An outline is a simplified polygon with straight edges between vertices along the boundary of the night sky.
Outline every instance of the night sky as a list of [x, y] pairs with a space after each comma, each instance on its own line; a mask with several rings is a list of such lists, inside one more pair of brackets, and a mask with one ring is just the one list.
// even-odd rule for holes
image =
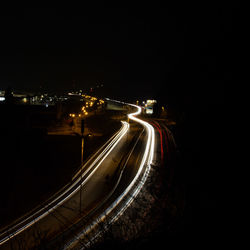
[[[221, 216], [217, 211], [216, 204], [223, 196], [218, 191], [225, 178], [220, 178], [219, 169], [226, 164], [224, 160], [229, 156], [223, 156], [224, 144], [224, 133], [226, 126], [224, 122], [224, 89], [231, 83], [232, 73], [232, 60], [233, 52], [237, 46], [235, 42], [238, 38], [232, 31], [236, 28], [234, 12], [237, 7], [207, 4], [188, 4], [178, 6], [168, 6], [155, 8], [151, 6], [136, 8], [86, 8], [82, 7], [70, 8], [24, 8], [2, 10], [0, 17], [0, 91], [10, 85], [14, 90], [39, 91], [60, 91], [78, 89], [86, 90], [97, 84], [105, 84], [102, 92], [103, 96], [126, 101], [144, 100], [153, 98], [158, 100], [161, 104], [167, 105], [167, 115], [173, 113], [177, 121], [175, 131], [177, 136], [176, 140], [181, 152], [184, 163], [180, 171], [185, 178], [190, 195], [191, 213], [197, 222], [194, 227], [198, 225], [209, 232], [220, 229], [217, 224]], [[199, 219], [207, 216], [206, 225]], [[198, 231], [202, 232], [198, 226]]]
[[220, 103], [223, 99], [223, 86], [232, 77], [229, 63], [230, 55], [230, 41], [232, 34], [232, 11], [230, 7], [212, 6], [205, 5], [191, 6], [156, 8], [87, 8], [81, 7], [73, 9], [61, 8], [22, 8], [2, 12], [0, 26], [1, 33], [0, 66], [0, 85], [2, 89], [8, 86], [18, 89], [36, 90], [40, 88], [52, 90], [61, 90], [75, 88], [87, 88], [98, 83], [105, 84], [105, 95], [125, 99], [144, 98], [157, 98], [172, 101], [190, 101]]

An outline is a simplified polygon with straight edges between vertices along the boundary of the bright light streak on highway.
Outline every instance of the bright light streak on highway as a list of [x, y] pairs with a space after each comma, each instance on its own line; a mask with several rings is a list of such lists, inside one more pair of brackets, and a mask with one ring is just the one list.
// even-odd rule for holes
[[[29, 216], [28, 215], [21, 221], [10, 228], [7, 228], [0, 236], [0, 245], [1, 245], [28, 228], [52, 212], [75, 194], [91, 177], [106, 158], [128, 131], [130, 125], [124, 121], [122, 123], [122, 128], [102, 147], [90, 158], [72, 179], [72, 184], [68, 185], [56, 194], [52, 200], [44, 206]], [[155, 138], [153, 127], [146, 122], [134, 116], [141, 114], [141, 108], [135, 105], [127, 104], [136, 107], [137, 111], [128, 115], [128, 118], [143, 125], [146, 129], [147, 133], [147, 139], [141, 163], [135, 177], [120, 196], [97, 218], [92, 224], [87, 226], [82, 234], [85, 234], [93, 228], [116, 208], [122, 200], [126, 200], [120, 209], [120, 210], [115, 213], [111, 219], [111, 223], [119, 217], [132, 202], [143, 186], [149, 174], [154, 154]], [[129, 199], [125, 199], [128, 193], [130, 193]]]
[[[131, 194], [123, 206], [114, 215], [110, 220], [109, 223], [112, 223], [118, 219], [132, 202], [138, 194], [142, 188], [146, 181], [150, 171], [154, 155], [155, 141], [155, 136], [154, 129], [151, 125], [144, 121], [134, 116], [141, 114], [141, 108], [138, 106], [130, 104], [138, 109], [137, 111], [133, 113], [128, 115], [129, 119], [133, 120], [141, 124], [146, 128], [148, 136], [147, 139], [146, 146], [142, 160], [138, 171], [136, 175], [132, 181], [124, 191], [99, 217], [91, 224], [86, 227], [78, 234], [77, 239], [81, 238], [84, 235], [88, 234], [94, 227], [100, 223], [100, 221], [104, 221], [107, 217], [120, 203], [124, 199], [129, 192]], [[68, 249], [69, 245], [71, 247], [76, 243], [75, 239], [66, 245], [64, 249]], [[144, 166], [146, 166], [146, 169], [137, 186], [136, 185], [143, 170]], [[100, 232], [95, 235], [95, 238], [99, 236], [102, 233]]]
[[132, 182], [130, 184], [125, 190], [112, 205], [109, 209], [104, 212], [102, 217], [101, 220], [103, 220], [105, 216], [111, 212], [133, 188], [142, 172], [143, 168], [146, 163], [146, 169], [141, 180], [140, 181], [137, 187], [133, 190], [132, 194], [120, 211], [115, 215], [111, 221], [111, 223], [117, 219], [118, 219], [129, 205], [131, 204], [133, 200], [137, 195], [140, 191], [144, 184], [147, 178], [150, 171], [152, 162], [153, 161], [155, 142], [155, 138], [154, 129], [151, 125], [144, 121], [140, 119], [135, 117], [135, 116], [140, 114], [142, 109], [138, 106], [134, 105], [133, 106], [138, 108], [138, 111], [134, 113], [128, 115], [130, 119], [135, 121], [143, 125], [147, 129], [148, 135], [146, 146], [146, 148], [138, 171]]
[[[129, 128], [129, 123], [122, 121], [122, 127], [115, 135], [109, 144], [104, 148], [102, 152], [97, 156], [97, 152], [82, 168], [83, 170], [92, 158], [93, 159], [96, 155], [96, 158], [84, 173], [76, 179], [76, 175], [74, 179], [73, 177], [74, 183], [69, 186], [66, 190], [59, 195], [52, 201], [39, 210], [34, 213], [17, 224], [3, 232], [0, 236], [0, 245], [1, 245], [28, 228], [46, 216], [66, 201], [71, 197], [79, 190], [81, 186], [85, 184], [88, 180], [94, 173], [109, 154], [122, 138], [127, 132]], [[87, 177], [86, 175], [90, 172], [90, 173]]]

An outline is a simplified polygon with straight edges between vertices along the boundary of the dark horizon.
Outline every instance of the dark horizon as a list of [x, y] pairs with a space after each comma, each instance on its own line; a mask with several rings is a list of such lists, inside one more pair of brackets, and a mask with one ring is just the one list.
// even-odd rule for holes
[[13, 10], [1, 17], [2, 35], [0, 55], [0, 85], [4, 88], [10, 86], [16, 89], [36, 90], [41, 89], [48, 89], [52, 91], [61, 91], [67, 89], [87, 89], [99, 83], [105, 84], [105, 88], [111, 97], [134, 99], [140, 97], [165, 99], [176, 102], [187, 100], [194, 102], [223, 103], [224, 95], [224, 85], [231, 77], [228, 52], [230, 45], [232, 22], [230, 8], [200, 6], [200, 11], [190, 8], [181, 10], [171, 8], [130, 10], [126, 8], [106, 8], [78, 10], [71, 10], [51, 8], [23, 8], [17, 11]]

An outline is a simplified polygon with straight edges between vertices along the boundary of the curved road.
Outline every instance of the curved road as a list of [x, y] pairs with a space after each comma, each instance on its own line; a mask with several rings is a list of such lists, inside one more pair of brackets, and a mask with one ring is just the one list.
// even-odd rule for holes
[[[123, 212], [140, 190], [147, 177], [153, 159], [154, 149], [154, 130], [152, 126], [136, 117], [141, 111], [137, 106], [138, 111], [129, 115], [130, 121], [135, 121], [130, 124], [124, 121], [122, 123], [122, 128], [99, 149], [84, 165], [71, 182], [50, 199], [47, 203], [33, 211], [14, 225], [8, 227], [0, 232], [0, 249], [14, 249], [24, 245], [27, 248], [40, 244], [45, 240], [51, 244], [59, 244], [64, 236], [66, 246], [74, 245], [79, 239], [95, 229], [100, 221], [109, 218], [110, 222], [116, 220]], [[95, 230], [97, 236], [99, 232]]]

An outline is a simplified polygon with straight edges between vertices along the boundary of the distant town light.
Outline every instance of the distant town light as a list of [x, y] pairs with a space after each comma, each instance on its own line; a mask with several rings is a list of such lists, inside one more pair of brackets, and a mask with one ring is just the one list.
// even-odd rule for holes
[[157, 102], [156, 100], [147, 100], [147, 104], [149, 105], [153, 104]]
[[145, 106], [146, 110], [146, 114], [153, 114], [153, 108], [154, 104], [158, 101], [154, 100], [147, 100]]
[[5, 101], [5, 97], [0, 97], [0, 101]]
[[152, 107], [148, 107], [147, 109], [146, 107], [146, 114], [153, 114], [153, 108]]

